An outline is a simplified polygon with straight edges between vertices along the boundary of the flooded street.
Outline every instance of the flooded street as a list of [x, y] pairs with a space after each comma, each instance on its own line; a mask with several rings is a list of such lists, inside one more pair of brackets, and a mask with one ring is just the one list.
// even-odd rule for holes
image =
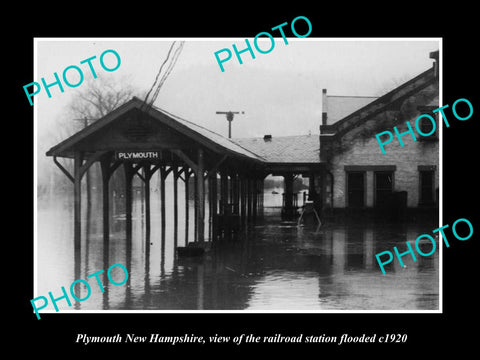
[[[291, 310], [437, 310], [439, 306], [439, 251], [428, 257], [418, 257], [416, 263], [409, 257], [403, 257], [407, 268], [401, 268], [397, 259], [385, 267], [386, 274], [382, 275], [375, 258], [375, 254], [399, 245], [399, 250], [404, 249], [406, 240], [414, 241], [417, 236], [438, 227], [436, 223], [409, 224], [367, 223], [363, 222], [339, 223], [328, 222], [318, 230], [313, 222], [297, 227], [296, 223], [280, 221], [279, 209], [265, 209], [265, 216], [231, 239], [217, 242], [203, 258], [174, 258], [173, 232], [168, 227], [174, 215], [167, 213], [167, 229], [164, 249], [161, 242], [158, 197], [152, 192], [152, 226], [150, 246], [146, 246], [142, 204], [139, 193], [134, 195], [132, 249], [127, 249], [125, 234], [125, 217], [121, 205], [113, 206], [110, 223], [111, 233], [108, 257], [104, 257], [103, 250], [101, 201], [93, 199], [90, 214], [83, 213], [83, 219], [91, 219], [82, 223], [82, 244], [80, 278], [86, 279], [88, 275], [117, 263], [125, 265], [129, 273], [127, 284], [119, 286], [104, 282], [105, 293], [101, 292], [94, 279], [90, 279], [92, 292], [88, 300], [76, 303], [70, 309], [64, 300], [57, 302], [61, 310]], [[58, 297], [63, 285], [67, 290], [75, 279], [74, 270], [73, 213], [71, 195], [39, 198], [38, 205], [37, 240], [36, 295], [47, 295], [49, 291]], [[179, 211], [178, 246], [185, 246], [185, 214]], [[166, 209], [171, 208], [171, 203], [166, 198]], [[191, 229], [188, 241], [194, 241]], [[117, 199], [120, 205], [124, 199]]]

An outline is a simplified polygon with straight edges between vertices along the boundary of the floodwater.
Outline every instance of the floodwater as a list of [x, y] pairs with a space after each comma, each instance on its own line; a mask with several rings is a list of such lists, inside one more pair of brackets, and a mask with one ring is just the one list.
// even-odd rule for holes
[[[84, 208], [80, 278], [85, 279], [89, 275], [118, 263], [127, 266], [129, 277], [125, 284], [116, 286], [100, 275], [106, 290], [102, 294], [94, 278], [90, 278], [91, 295], [82, 302], [73, 302], [70, 308], [64, 299], [57, 302], [60, 309], [101, 310], [270, 310], [439, 310], [439, 260], [438, 247], [434, 254], [428, 257], [417, 256], [416, 263], [408, 256], [403, 257], [406, 267], [401, 267], [397, 260], [386, 266], [386, 274], [382, 275], [374, 255], [398, 245], [399, 250], [404, 249], [406, 239], [413, 243], [417, 236], [438, 227], [436, 223], [409, 224], [368, 223], [362, 222], [325, 223], [319, 230], [313, 220], [299, 227], [294, 223], [281, 221], [278, 215], [279, 209], [265, 209], [265, 216], [232, 239], [218, 242], [203, 258], [175, 259], [173, 239], [173, 211], [167, 211], [165, 245], [162, 249], [158, 192], [152, 191], [152, 225], [150, 246], [146, 246], [143, 216], [144, 206], [138, 191], [134, 192], [132, 250], [126, 246], [123, 198], [115, 199], [110, 224], [110, 243], [108, 257], [104, 256], [103, 247], [101, 199], [95, 195], [88, 215]], [[38, 203], [35, 296], [47, 295], [50, 290], [55, 297], [61, 297], [61, 285], [69, 292], [71, 282], [75, 281], [73, 238], [73, 200], [71, 194], [38, 198]], [[185, 225], [184, 200], [180, 195], [178, 245], [185, 245]], [[75, 292], [80, 299], [87, 296], [87, 289], [81, 284], [76, 284]], [[121, 282], [124, 274], [118, 267], [111, 274], [114, 281]], [[193, 202], [190, 213], [189, 241], [193, 241]], [[166, 198], [167, 209], [173, 209], [173, 201]], [[266, 206], [273, 195], [269, 194], [265, 199]], [[426, 245], [424, 252], [428, 253], [432, 245]]]

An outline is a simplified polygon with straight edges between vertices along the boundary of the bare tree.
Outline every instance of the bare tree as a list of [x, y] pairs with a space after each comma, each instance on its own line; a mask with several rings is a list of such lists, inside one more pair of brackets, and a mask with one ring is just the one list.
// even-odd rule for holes
[[101, 78], [93, 79], [88, 80], [82, 85], [83, 90], [78, 93], [68, 106], [72, 118], [77, 119], [87, 119], [89, 123], [93, 122], [99, 119], [131, 99], [135, 91], [134, 87], [130, 85], [130, 81], [126, 78], [122, 79], [120, 83], [112, 78]]
[[[112, 78], [105, 77], [95, 79], [91, 78], [82, 84], [82, 89], [67, 106], [69, 114], [69, 118], [79, 124], [78, 129], [85, 127], [103, 117], [132, 98], [136, 90], [131, 84], [128, 78], [124, 78], [119, 81]], [[101, 177], [99, 176], [97, 167], [92, 167], [85, 173], [87, 206], [87, 211], [91, 205], [91, 177], [93, 177], [94, 186], [98, 187], [101, 182]], [[121, 185], [122, 180], [114, 176], [112, 179], [115, 185], [111, 188], [112, 192], [116, 184]]]

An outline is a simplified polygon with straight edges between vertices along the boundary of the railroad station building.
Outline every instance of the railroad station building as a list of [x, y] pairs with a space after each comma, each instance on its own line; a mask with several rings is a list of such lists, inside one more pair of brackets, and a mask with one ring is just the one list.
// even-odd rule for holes
[[[138, 176], [145, 184], [146, 214], [145, 218], [147, 239], [150, 229], [149, 191], [151, 177], [157, 170], [160, 174], [162, 199], [161, 220], [164, 240], [165, 216], [165, 179], [172, 175], [174, 182], [174, 221], [175, 235], [178, 225], [177, 180], [183, 180], [187, 194], [189, 179], [194, 178], [195, 201], [194, 226], [195, 241], [203, 242], [207, 227], [220, 228], [230, 227], [232, 220], [243, 224], [256, 218], [262, 205], [264, 179], [269, 175], [279, 175], [284, 177], [283, 217], [295, 219], [300, 211], [293, 188], [293, 179], [298, 175], [309, 179], [308, 197], [323, 215], [370, 213], [400, 217], [412, 209], [414, 213], [425, 212], [435, 216], [438, 212], [439, 186], [439, 144], [438, 127], [433, 135], [414, 140], [409, 136], [403, 136], [404, 147], [394, 140], [389, 144], [387, 153], [383, 155], [375, 135], [396, 126], [400, 132], [406, 132], [406, 122], [414, 123], [416, 118], [439, 107], [438, 51], [430, 53], [433, 64], [429, 69], [380, 97], [330, 96], [324, 88], [321, 97], [323, 101], [319, 135], [307, 135], [242, 139], [230, 139], [153, 106], [147, 105], [136, 97], [72, 136], [51, 148], [47, 153], [74, 185], [74, 216], [75, 248], [80, 248], [81, 218], [81, 179], [93, 163], [100, 163], [102, 176], [104, 242], [109, 240], [109, 178], [122, 166], [126, 181], [125, 188], [127, 240], [132, 236], [132, 179]], [[57, 161], [59, 157], [73, 159], [73, 172], [68, 170]], [[185, 195], [186, 225], [188, 230], [188, 196]], [[431, 122], [420, 123], [426, 134]], [[205, 212], [206, 202], [209, 207], [207, 220]]]
[[[417, 76], [378, 98], [366, 97], [331, 97], [323, 89], [323, 106], [322, 123], [320, 127], [320, 160], [324, 170], [322, 178], [323, 204], [324, 209], [370, 209], [383, 211], [387, 209], [402, 210], [413, 209], [430, 211], [438, 208], [439, 192], [439, 124], [432, 136], [424, 137], [417, 135], [415, 142], [410, 134], [402, 136], [403, 148], [395, 136], [383, 155], [375, 135], [396, 126], [400, 134], [408, 131], [407, 122], [413, 125], [419, 115], [432, 112], [439, 107], [438, 51], [429, 54], [433, 61], [433, 66]], [[422, 119], [419, 125], [424, 133], [431, 132], [433, 124], [428, 120]]]

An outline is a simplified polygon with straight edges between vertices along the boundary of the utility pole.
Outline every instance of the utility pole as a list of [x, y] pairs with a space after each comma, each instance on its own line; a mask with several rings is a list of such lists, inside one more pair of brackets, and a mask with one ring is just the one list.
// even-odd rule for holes
[[[231, 138], [231, 124], [233, 120], [234, 116], [234, 114], [240, 114], [240, 112], [236, 112], [228, 111], [229, 112], [223, 111], [217, 111], [216, 114], [225, 114], [228, 122], [228, 138]], [[241, 114], [244, 114], [244, 111], [242, 111]]]

